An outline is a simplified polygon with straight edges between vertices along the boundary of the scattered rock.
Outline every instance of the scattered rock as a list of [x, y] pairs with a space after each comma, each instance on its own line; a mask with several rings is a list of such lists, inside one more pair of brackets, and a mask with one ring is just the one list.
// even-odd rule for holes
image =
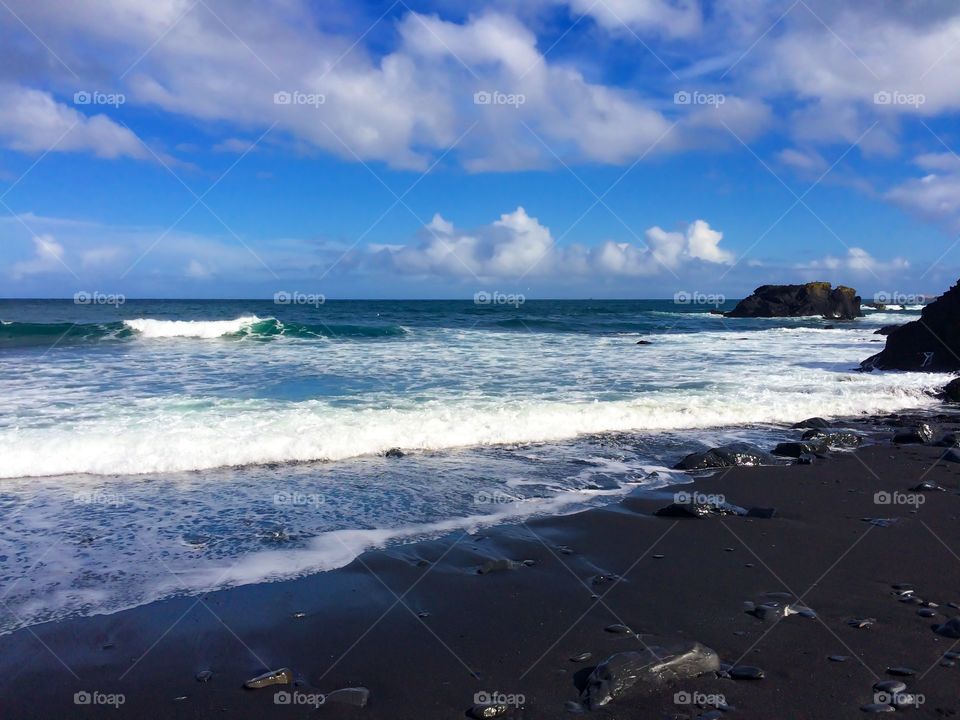
[[213, 676], [213, 672], [210, 670], [203, 670], [196, 673], [195, 678], [198, 682], [205, 683], [211, 680]]
[[405, 456], [405, 453], [399, 448], [391, 448], [384, 453], [385, 457], [392, 458], [401, 458]]
[[900, 370], [920, 370], [934, 372], [946, 372], [960, 370], [960, 361], [957, 354], [960, 349], [960, 325], [957, 321], [960, 316], [960, 284], [953, 287], [936, 300], [923, 308], [920, 319], [906, 324], [888, 337], [884, 350], [861, 363], [861, 367], [867, 370], [877, 369]]
[[246, 681], [243, 686], [249, 689], [258, 689], [274, 685], [289, 684], [293, 681], [293, 672], [288, 668], [281, 668], [281, 669], [269, 671]]
[[942, 636], [954, 639], [960, 639], [960, 616], [956, 616], [941, 624], [934, 626], [934, 632]]
[[650, 691], [667, 682], [696, 676], [719, 670], [720, 664], [716, 652], [696, 642], [685, 642], [667, 647], [652, 647], [646, 650], [619, 653], [606, 659], [595, 668], [589, 677], [581, 698], [589, 710], [604, 706], [638, 684]]
[[887, 673], [896, 676], [910, 677], [916, 674], [916, 671], [908, 667], [902, 666], [898, 666], [894, 667], [888, 667], [886, 670]]
[[793, 428], [798, 429], [805, 428], [822, 429], [826, 429], [831, 427], [830, 423], [822, 417], [812, 417], [797, 423], [793, 425]]
[[863, 442], [863, 437], [856, 433], [848, 431], [841, 431], [825, 432], [820, 429], [812, 429], [803, 433], [802, 440], [807, 441], [817, 441], [825, 443], [830, 448], [856, 448], [861, 446]]
[[916, 612], [919, 616], [927, 618], [931, 618], [937, 616], [937, 612], [929, 608], [921, 608]]
[[841, 655], [832, 655], [827, 657], [829, 661], [836, 662], [846, 662], [849, 658], [849, 656]]
[[676, 465], [674, 469], [691, 470], [701, 470], [737, 466], [753, 466], [777, 464], [777, 458], [757, 447], [746, 443], [734, 443], [729, 445], [713, 448], [704, 452], [694, 453], [687, 456]]
[[897, 680], [886, 680], [884, 681], [879, 681], [873, 685], [873, 690], [877, 692], [890, 693], [899, 693], [905, 691], [907, 686], [904, 682]]
[[912, 492], [921, 492], [942, 491], [946, 490], [935, 482], [931, 481], [924, 481], [908, 489]]
[[933, 431], [929, 424], [925, 423], [920, 423], [915, 427], [902, 430], [896, 433], [893, 438], [893, 442], [899, 444], [923, 444], [931, 442], [933, 438]]
[[731, 678], [745, 680], [757, 680], [765, 677], [764, 671], [759, 667], [747, 665], [738, 665], [733, 667], [728, 671]]
[[633, 632], [627, 625], [619, 624], [613, 624], [606, 627], [604, 631], [615, 634], [633, 634]]
[[640, 340], [636, 342], [636, 345], [651, 345], [652, 343], [651, 341], [645, 340]]
[[825, 442], [811, 441], [780, 442], [772, 451], [774, 455], [785, 457], [798, 458], [809, 455], [816, 455], [824, 453], [829, 449]]
[[572, 662], [584, 662], [588, 660], [592, 657], [592, 652], [583, 652], [578, 654], [571, 657], [570, 660]]
[[506, 714], [509, 708], [506, 704], [496, 703], [489, 703], [487, 704], [474, 704], [468, 711], [468, 715], [476, 720], [483, 720], [500, 717]]
[[863, 315], [861, 308], [861, 300], [854, 289], [843, 286], [832, 288], [830, 282], [812, 282], [801, 285], [765, 285], [757, 288], [751, 296], [739, 302], [732, 311], [725, 313], [726, 317], [784, 317], [821, 316], [833, 319], [854, 319]]
[[876, 618], [853, 618], [847, 621], [848, 625], [857, 629], [868, 629], [876, 622]]
[[953, 402], [960, 402], [960, 378], [955, 378], [945, 385], [941, 392], [944, 399]]
[[690, 502], [688, 503], [673, 503], [655, 511], [654, 515], [662, 517], [678, 517], [699, 518], [713, 516], [738, 515], [742, 516], [747, 514], [746, 509], [724, 502]]

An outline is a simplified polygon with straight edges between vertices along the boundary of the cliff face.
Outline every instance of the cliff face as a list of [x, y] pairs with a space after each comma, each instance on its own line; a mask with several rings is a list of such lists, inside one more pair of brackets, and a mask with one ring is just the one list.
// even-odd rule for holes
[[800, 285], [767, 285], [757, 288], [752, 295], [744, 299], [731, 311], [725, 314], [729, 317], [777, 317], [818, 316], [834, 319], [853, 319], [862, 316], [861, 300], [853, 288], [838, 286], [834, 289], [829, 282], [813, 282]]
[[960, 281], [942, 296], [924, 308], [919, 319], [895, 329], [888, 336], [884, 350], [864, 361], [861, 365], [864, 369], [918, 370], [937, 372], [960, 371]]

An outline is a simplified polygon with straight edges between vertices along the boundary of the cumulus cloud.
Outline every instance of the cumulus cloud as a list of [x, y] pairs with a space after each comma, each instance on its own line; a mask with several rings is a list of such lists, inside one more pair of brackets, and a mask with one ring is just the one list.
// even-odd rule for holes
[[729, 264], [733, 262], [733, 254], [719, 247], [724, 235], [702, 220], [695, 221], [684, 231], [668, 232], [659, 227], [651, 227], [644, 233], [644, 240], [636, 243], [608, 241], [589, 247], [578, 245], [558, 247], [550, 229], [528, 214], [523, 207], [504, 214], [497, 221], [473, 230], [462, 230], [438, 215], [426, 226], [419, 244], [377, 249], [379, 262], [402, 273], [421, 275], [443, 275], [510, 278], [572, 274], [595, 276], [599, 275], [646, 276], [672, 272], [692, 263]]
[[0, 139], [8, 148], [29, 153], [40, 153], [48, 151], [68, 152], [87, 151], [104, 158], [130, 157], [144, 159], [149, 154], [134, 133], [102, 114], [87, 116], [75, 109], [55, 100], [50, 93], [14, 85], [0, 85]]
[[14, 279], [19, 279], [25, 276], [60, 271], [69, 271], [69, 267], [64, 263], [64, 248], [50, 233], [32, 237], [32, 242], [34, 246], [34, 256], [30, 259], [12, 264], [11, 273]]

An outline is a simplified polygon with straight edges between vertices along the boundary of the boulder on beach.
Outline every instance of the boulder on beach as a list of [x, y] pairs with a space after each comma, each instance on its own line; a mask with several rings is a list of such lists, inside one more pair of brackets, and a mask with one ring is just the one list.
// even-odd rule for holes
[[819, 439], [790, 442], [779, 443], [773, 450], [773, 454], [782, 457], [799, 458], [806, 455], [819, 455], [825, 453], [830, 449], [825, 441]]
[[923, 308], [919, 319], [905, 324], [888, 336], [884, 350], [861, 362], [861, 369], [902, 370], [940, 372], [960, 371], [960, 282], [936, 300]]
[[960, 402], [960, 378], [955, 378], [945, 385], [941, 391], [943, 398], [952, 402]]
[[815, 429], [826, 429], [831, 427], [830, 423], [826, 419], [819, 417], [811, 417], [794, 424], [792, 427], [796, 429], [808, 428]]
[[581, 699], [586, 707], [592, 710], [606, 705], [627, 691], [638, 685], [648, 691], [652, 691], [671, 681], [694, 677], [719, 670], [720, 666], [719, 657], [715, 651], [697, 642], [683, 642], [667, 647], [652, 647], [639, 651], [622, 652], [607, 658], [593, 670], [581, 695]]
[[690, 470], [699, 470], [738, 466], [752, 466], [777, 464], [777, 458], [755, 446], [745, 443], [735, 443], [688, 455], [675, 465], [675, 469]]
[[832, 319], [854, 319], [863, 315], [861, 308], [861, 299], [853, 288], [842, 286], [832, 287], [829, 282], [812, 282], [801, 285], [765, 285], [757, 288], [752, 295], [740, 301], [733, 310], [724, 314], [728, 317], [738, 318], [751, 317], [788, 317], [819, 316]]

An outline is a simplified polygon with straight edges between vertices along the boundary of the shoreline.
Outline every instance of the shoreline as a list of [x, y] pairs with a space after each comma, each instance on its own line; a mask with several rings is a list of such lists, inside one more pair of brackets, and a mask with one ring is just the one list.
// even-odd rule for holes
[[[909, 692], [923, 693], [925, 702], [914, 712], [929, 718], [960, 710], [955, 694], [958, 668], [940, 667], [941, 654], [957, 641], [936, 635], [929, 626], [960, 613], [946, 605], [960, 602], [960, 531], [955, 529], [960, 510], [960, 464], [937, 462], [944, 448], [880, 443], [801, 466], [738, 467], [661, 490], [634, 492], [616, 504], [364, 553], [343, 568], [285, 581], [250, 585], [163, 600], [108, 615], [80, 617], [23, 628], [0, 638], [0, 696], [13, 717], [207, 717], [225, 711], [232, 717], [463, 717], [479, 693], [503, 693], [515, 701], [503, 717], [534, 718], [571, 714], [589, 670], [611, 654], [677, 640], [698, 641], [715, 650], [723, 661], [759, 665], [766, 677], [752, 681], [707, 676], [670, 683], [651, 692], [629, 691], [597, 713], [619, 717], [697, 717], [712, 710], [674, 703], [677, 692], [701, 699], [722, 695], [740, 717], [787, 717], [859, 717], [889, 667], [912, 666], [917, 677], [905, 679]], [[778, 508], [772, 520], [740, 517], [674, 518], [652, 516], [679, 490], [724, 497], [736, 505]], [[818, 614], [767, 622], [744, 612], [744, 601], [762, 602], [766, 592], [790, 592]], [[876, 505], [873, 492], [906, 492], [925, 475], [954, 491], [926, 493], [923, 505]], [[242, 683], [266, 670], [289, 667], [299, 684], [246, 691]], [[893, 596], [892, 583], [914, 583], [917, 595], [937, 603], [932, 620]], [[362, 708], [352, 705], [359, 693], [317, 700], [320, 694], [351, 687], [367, 687], [370, 701]], [[276, 705], [275, 691], [299, 692], [307, 704]], [[876, 618], [871, 628], [856, 629], [846, 623], [852, 618]], [[864, 517], [899, 518], [888, 527], [862, 521]], [[640, 636], [606, 631], [611, 625], [628, 625]], [[91, 693], [92, 705], [74, 705], [76, 692]], [[942, 429], [953, 429], [960, 417], [940, 416]], [[123, 696], [119, 707], [96, 702]], [[205, 670], [213, 673], [206, 683], [194, 678]], [[592, 656], [578, 663], [570, 660], [588, 651]]]

